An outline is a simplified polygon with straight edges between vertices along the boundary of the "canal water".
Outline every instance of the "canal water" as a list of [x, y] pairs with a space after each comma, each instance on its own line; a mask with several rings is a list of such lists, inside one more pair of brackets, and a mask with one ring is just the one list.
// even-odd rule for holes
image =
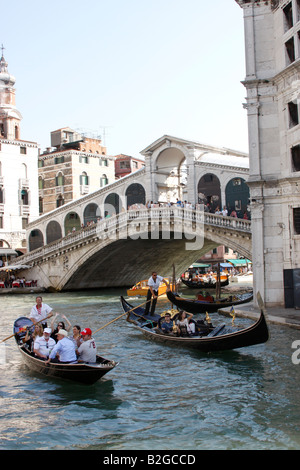
[[[263, 449], [300, 449], [300, 419], [299, 382], [300, 366], [292, 363], [292, 343], [300, 338], [300, 331], [280, 326], [270, 325], [271, 338], [268, 343], [234, 351], [206, 354], [157, 344], [141, 337], [123, 317], [97, 333], [95, 337], [100, 354], [119, 362], [117, 367], [94, 385], [88, 386], [47, 379], [30, 372], [22, 362], [13, 337], [0, 346], [0, 450], [57, 450], [61, 449], [80, 450], [166, 450]], [[44, 300], [56, 311], [66, 315], [71, 323], [96, 330], [122, 313], [119, 301], [121, 290], [51, 294], [44, 294]], [[35, 300], [34, 295], [1, 296], [0, 340], [11, 334], [14, 320], [20, 316], [27, 316]], [[232, 320], [211, 313], [211, 318], [215, 324]], [[170, 305], [165, 300], [159, 299], [157, 310], [163, 310]], [[242, 326], [250, 324], [251, 320], [236, 318], [235, 323]], [[132, 303], [137, 306], [143, 300], [135, 298]]]

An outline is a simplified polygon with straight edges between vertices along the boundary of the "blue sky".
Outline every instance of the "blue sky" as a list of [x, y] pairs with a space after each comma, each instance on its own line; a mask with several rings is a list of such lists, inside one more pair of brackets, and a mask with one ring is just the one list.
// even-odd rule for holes
[[65, 126], [99, 135], [104, 135], [108, 153], [114, 155], [122, 153], [138, 157], [140, 151], [165, 134], [248, 152], [247, 115], [242, 105], [245, 101], [246, 91], [241, 82], [245, 77], [244, 31], [242, 10], [234, 0], [85, 0], [47, 0], [16, 0], [2, 6], [2, 20], [0, 41], [5, 47], [4, 54], [10, 73], [16, 77], [16, 104], [22, 115], [21, 139], [38, 142], [42, 150], [50, 145], [50, 132]]

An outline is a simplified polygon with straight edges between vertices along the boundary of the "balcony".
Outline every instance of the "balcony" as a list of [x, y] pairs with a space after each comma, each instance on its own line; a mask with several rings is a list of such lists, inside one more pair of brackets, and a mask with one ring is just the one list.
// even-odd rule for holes
[[21, 178], [19, 180], [19, 188], [22, 189], [29, 189], [29, 179]]
[[87, 185], [80, 185], [80, 193], [81, 195], [88, 194], [89, 194], [89, 186]]
[[57, 186], [55, 189], [55, 195], [60, 195], [64, 194], [64, 186]]
[[20, 216], [28, 216], [30, 213], [30, 206], [28, 205], [21, 205], [19, 206], [20, 208]]

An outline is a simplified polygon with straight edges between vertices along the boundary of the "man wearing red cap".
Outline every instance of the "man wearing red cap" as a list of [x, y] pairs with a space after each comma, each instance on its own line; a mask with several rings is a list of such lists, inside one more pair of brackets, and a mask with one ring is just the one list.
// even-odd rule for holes
[[85, 329], [81, 331], [81, 333], [83, 340], [83, 344], [82, 342], [78, 349], [79, 359], [78, 357], [79, 362], [91, 363], [95, 363], [96, 361], [96, 345], [94, 340], [92, 337], [92, 332], [90, 328], [85, 328]]

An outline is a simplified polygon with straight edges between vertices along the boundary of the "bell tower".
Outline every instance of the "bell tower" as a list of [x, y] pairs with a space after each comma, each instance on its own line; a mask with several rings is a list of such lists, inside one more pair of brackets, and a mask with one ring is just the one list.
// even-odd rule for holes
[[2, 44], [2, 54], [0, 62], [0, 138], [10, 140], [20, 140], [20, 123], [22, 116], [16, 107], [15, 98], [15, 90], [14, 86], [15, 82], [15, 77], [9, 74], [7, 67], [8, 65], [4, 58], [4, 48]]

